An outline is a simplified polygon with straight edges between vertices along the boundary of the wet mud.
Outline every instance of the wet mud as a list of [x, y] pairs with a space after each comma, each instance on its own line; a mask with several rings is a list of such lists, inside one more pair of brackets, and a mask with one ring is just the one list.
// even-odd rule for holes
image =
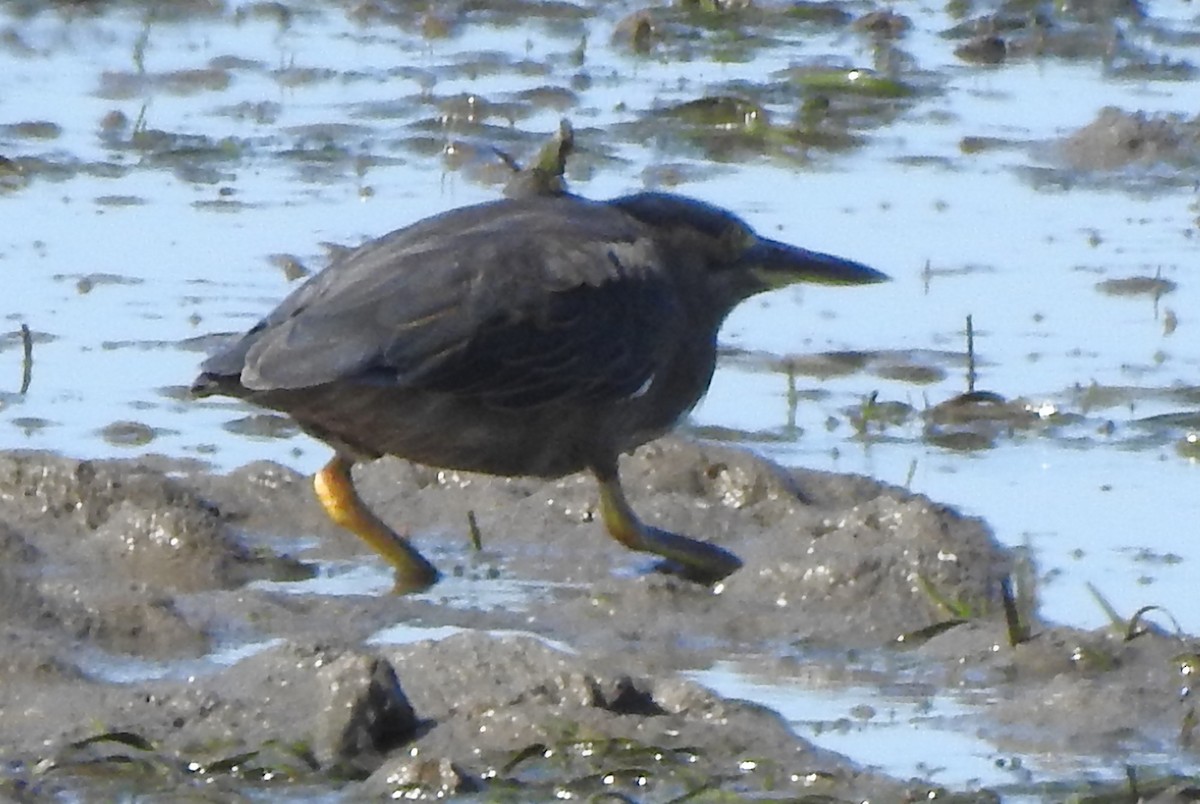
[[[513, 801], [612, 795], [618, 800], [728, 799], [746, 795], [773, 800], [998, 800], [993, 790], [944, 790], [929, 781], [891, 779], [810, 744], [767, 708], [720, 698], [684, 674], [724, 662], [753, 662], [759, 674], [804, 675], [832, 684], [909, 682], [986, 700], [960, 728], [1021, 750], [1116, 756], [1190, 740], [1194, 702], [1184, 693], [1196, 646], [1136, 620], [1127, 633], [1076, 631], [1040, 622], [1030, 593], [1011, 595], [1022, 637], [1015, 646], [1001, 585], [1021, 576], [1020, 557], [997, 544], [985, 524], [922, 497], [860, 477], [784, 469], [737, 449], [674, 438], [651, 443], [626, 460], [622, 470], [635, 507], [651, 522], [714, 541], [742, 556], [745, 568], [712, 588], [679, 580], [610, 541], [594, 518], [594, 488], [583, 475], [550, 482], [490, 478], [435, 470], [388, 458], [357, 469], [364, 497], [388, 522], [403, 523], [447, 578], [422, 596], [391, 595], [382, 568], [373, 582], [336, 586], [337, 576], [377, 562], [356, 540], [325, 521], [305, 477], [276, 464], [258, 463], [224, 475], [173, 458], [88, 462], [35, 451], [0, 454], [0, 601], [5, 649], [0, 671], [2, 791], [16, 801], [59, 795], [113, 796], [202, 790], [212, 794], [324, 795], [345, 799], [459, 795]], [[483, 550], [470, 546], [468, 514], [476, 520]], [[504, 586], [527, 591], [504, 601], [489, 596]]]
[[[901, 444], [933, 475], [950, 452], [991, 501], [988, 517], [1031, 504], [1029, 487], [1082, 472], [1059, 469], [1010, 486], [982, 455], [998, 446], [1151, 456], [1086, 479], [1095, 497], [1059, 491], [1034, 521], [1075, 505], [1077, 553], [1112, 551], [1105, 496], [1145, 475], [1161, 517], [1137, 521], [1135, 562], [1184, 563], [1191, 486], [1172, 496], [1162, 465], [1200, 459], [1196, 360], [1185, 346], [1197, 157], [1195, 18], [1171, 4], [956, 2], [934, 7], [690, 0], [672, 3], [158, 3], [127, 0], [105, 3], [11, 3], [3, 12], [0, 53], [12, 76], [0, 98], [0, 198], [16, 233], [0, 245], [0, 264], [48, 294], [15, 294], [0, 352], [15, 367], [0, 394], [11, 441], [53, 445], [59, 451], [0, 453], [0, 800], [355, 800], [412, 797], [513, 801], [916, 801], [1196, 801], [1195, 779], [1153, 776], [1153, 768], [1198, 768], [1194, 684], [1200, 647], [1163, 609], [1112, 611], [1108, 629], [1070, 629], [1039, 616], [1039, 586], [1063, 569], [1045, 543], [1004, 548], [983, 521], [869, 478], [782, 468], [738, 450], [676, 438], [653, 443], [624, 461], [630, 502], [649, 522], [723, 545], [746, 566], [715, 588], [686, 583], [613, 543], [596, 520], [592, 479], [496, 480], [384, 460], [357, 469], [364, 496], [387, 521], [408, 530], [446, 578], [424, 595], [392, 596], [386, 568], [320, 513], [307, 476], [270, 462], [219, 473], [187, 454], [227, 461], [231, 437], [299, 459], [295, 424], [273, 414], [184, 403], [184, 383], [222, 329], [243, 328], [283, 292], [218, 270], [225, 264], [297, 278], [317, 268], [316, 239], [380, 234], [378, 219], [327, 230], [302, 214], [313, 203], [336, 204], [318, 218], [357, 218], [351, 203], [377, 198], [391, 227], [463, 200], [432, 189], [458, 181], [498, 189], [512, 177], [498, 151], [526, 160], [561, 114], [574, 117], [584, 139], [567, 175], [587, 195], [619, 179], [707, 195], [758, 217], [772, 208], [758, 197], [763, 175], [803, 188], [805, 209], [793, 224], [806, 239], [834, 226], [815, 216], [824, 205], [859, 210], [835, 220], [883, 243], [897, 278], [921, 276], [928, 304], [897, 295], [873, 324], [898, 317], [904, 336], [836, 337], [760, 352], [726, 348], [723, 367], [787, 375], [789, 419], [699, 430], [767, 445], [828, 429], [863, 451]], [[817, 747], [774, 710], [721, 697], [694, 679], [716, 667], [820, 691], [867, 690], [866, 701], [831, 728], [887, 720], [889, 695], [962, 704], [936, 725], [1020, 757], [1042, 757], [1058, 784], [1003, 758], [1010, 785], [940, 784], [935, 748], [920, 779], [895, 778]], [[1048, 295], [1110, 303], [1086, 312], [1040, 300], [1030, 308], [998, 295], [986, 327], [1027, 316], [1038, 341], [983, 339], [985, 392], [966, 385], [958, 322], [932, 324], [953, 302], [930, 288], [988, 301], [998, 286], [967, 284], [994, 275], [1032, 289], [1019, 261], [1042, 281], [1082, 273]], [[1120, 358], [1101, 338], [1139, 300], [1165, 339], [1181, 324], [1160, 298], [1181, 307], [1184, 336]], [[1092, 252], [1011, 257], [1005, 243], [971, 242], [964, 253], [937, 248], [954, 230], [1011, 234], [1012, 243], [1084, 239]], [[1083, 88], [1061, 80], [1094, 71], [1103, 103], [1046, 127], [1037, 116]], [[1013, 209], [1060, 195], [1085, 211], [1022, 227]], [[850, 410], [828, 382], [845, 376], [895, 381]], [[1160, 228], [1105, 229], [1094, 190], [1120, 196], [1120, 219], [1161, 219]], [[1009, 173], [1024, 181], [1026, 195], [961, 212]], [[843, 203], [826, 198], [821, 172], [833, 168], [856, 193]], [[878, 219], [864, 210], [929, 204], [929, 215]], [[71, 457], [150, 449], [170, 454], [109, 461]], [[1140, 205], [1175, 193], [1181, 211], [1142, 213]], [[1054, 365], [1053, 377], [1008, 389], [1037, 365]], [[1042, 344], [1065, 325], [1085, 346]], [[874, 185], [900, 165], [905, 193]], [[963, 98], [1002, 105], [992, 123]], [[203, 255], [242, 227], [256, 236]], [[798, 427], [800, 396], [821, 412]], [[77, 229], [88, 243], [79, 256], [63, 235]], [[745, 173], [744, 184], [687, 186]], [[187, 368], [154, 373], [183, 350]], [[1153, 248], [1168, 228], [1185, 246]], [[1182, 609], [1184, 595], [1146, 595]], [[1149, 360], [1164, 374], [1126, 373]], [[1028, 75], [1029, 95], [1003, 78]]]

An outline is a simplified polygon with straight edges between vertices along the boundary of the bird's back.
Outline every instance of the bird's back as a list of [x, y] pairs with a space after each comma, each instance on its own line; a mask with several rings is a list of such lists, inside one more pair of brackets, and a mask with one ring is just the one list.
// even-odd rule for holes
[[303, 388], [358, 377], [365, 379], [379, 369], [390, 371], [394, 382], [414, 382], [469, 341], [500, 325], [550, 321], [565, 292], [623, 285], [626, 300], [663, 294], [662, 280], [655, 248], [636, 221], [605, 205], [565, 196], [509, 199], [453, 210], [391, 233], [351, 251], [301, 286], [243, 337], [204, 363], [196, 391], [228, 393], [233, 379], [250, 391]]

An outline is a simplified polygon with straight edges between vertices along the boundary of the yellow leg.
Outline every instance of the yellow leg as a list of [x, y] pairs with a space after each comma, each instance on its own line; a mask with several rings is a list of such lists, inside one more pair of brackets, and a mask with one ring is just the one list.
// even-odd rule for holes
[[440, 573], [409, 542], [386, 525], [364, 505], [354, 486], [351, 471], [352, 462], [337, 454], [314, 477], [314, 488], [319, 501], [329, 517], [337, 524], [359, 537], [395, 568], [396, 592], [405, 593], [421, 591], [433, 585], [438, 579]]
[[641, 522], [627, 501], [617, 475], [595, 471], [599, 484], [601, 517], [610, 535], [624, 546], [637, 551], [654, 553], [680, 566], [682, 577], [704, 583], [710, 583], [723, 579], [741, 567], [743, 563], [735, 555], [717, 546], [647, 525]]

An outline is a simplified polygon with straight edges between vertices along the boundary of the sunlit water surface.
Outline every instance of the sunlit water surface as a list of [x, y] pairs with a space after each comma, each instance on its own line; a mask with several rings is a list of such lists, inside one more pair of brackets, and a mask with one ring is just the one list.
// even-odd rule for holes
[[[940, 363], [946, 378], [921, 386], [865, 372], [824, 380], [799, 376], [798, 390], [828, 392], [789, 415], [786, 377], [741, 360], [724, 366], [690, 423], [745, 431], [755, 448], [786, 464], [869, 474], [986, 518], [1003, 543], [1030, 546], [1042, 578], [1043, 613], [1063, 623], [1093, 627], [1107, 619], [1085, 584], [1092, 583], [1120, 613], [1159, 603], [1190, 633], [1200, 632], [1200, 596], [1194, 595], [1200, 468], [1174, 450], [1183, 433], [1137, 425], [1154, 414], [1194, 412], [1165, 391], [1200, 383], [1194, 192], [1165, 186], [1148, 193], [1039, 183], [1035, 169], [1055, 164], [1050, 141], [1091, 121], [1102, 106], [1192, 113], [1200, 104], [1196, 82], [1113, 82], [1089, 64], [1029, 63], [989, 71], [960, 64], [933, 13], [901, 4], [916, 22], [904, 45], [925, 71], [941, 75], [945, 88], [847, 154], [819, 154], [807, 165], [752, 158], [696, 172], [679, 190], [736, 210], [763, 233], [863, 260], [893, 275], [894, 283], [865, 289], [789, 289], [750, 301], [731, 316], [721, 338], [729, 348], [780, 355], [850, 350], [963, 355], [966, 316], [973, 316], [980, 388], [1083, 417], [1075, 423], [1002, 434], [991, 449], [960, 453], [927, 443], [917, 421], [859, 439], [847, 416], [871, 393], [923, 409], [967, 389], [963, 363]], [[203, 355], [178, 345], [194, 336], [245, 329], [288, 291], [288, 282], [265, 258], [286, 251], [318, 268], [322, 242], [353, 243], [447, 208], [494, 198], [498, 191], [447, 169], [441, 157], [404, 144], [416, 135], [456, 142], [454, 123], [442, 127], [428, 96], [510, 97], [587, 72], [570, 116], [578, 129], [604, 129], [737, 81], [758, 81], [800, 59], [826, 55], [847, 65], [870, 63], [871, 48], [859, 38], [818, 34], [767, 48], [746, 64], [641, 60], [607, 42], [618, 12], [589, 24], [583, 67], [572, 66], [579, 39], [572, 27], [467, 25], [454, 39], [430, 40], [391, 28], [361, 28], [339, 13], [316, 4], [285, 27], [264, 18], [145, 24], [134, 9], [66, 20], [50, 12], [19, 19], [0, 9], [0, 26], [19, 35], [0, 48], [0, 125], [46, 120], [61, 126], [59, 137], [42, 141], [0, 131], [0, 154], [62, 160], [84, 166], [0, 195], [0, 312], [10, 333], [0, 344], [0, 446], [56, 449], [74, 456], [129, 456], [147, 450], [202, 458], [223, 469], [265, 457], [311, 472], [328, 452], [307, 438], [248, 438], [222, 428], [250, 411], [230, 402], [192, 404], [179, 398]], [[241, 151], [200, 180], [170, 161], [108, 146], [100, 136], [100, 120], [113, 110], [165, 132], [240, 138]], [[704, 167], [706, 160], [654, 139], [593, 144], [618, 156], [574, 185], [594, 198], [640, 189], [645, 170], [665, 162]], [[737, 678], [718, 668], [701, 679], [721, 689], [808, 714], [789, 714], [802, 734], [868, 761], [847, 734], [811, 734], [802, 726], [825, 718], [811, 707], [849, 708], [847, 701]], [[252, 60], [227, 86], [180, 93], [155, 82], [116, 92], [104, 73], [163, 75], [231, 56]], [[329, 164], [280, 158], [281, 143], [306, 142], [308, 126], [352, 125]], [[1106, 296], [1095, 288], [1104, 279], [1157, 275], [1178, 284], [1163, 298]], [[997, 782], [993, 755], [965, 746], [948, 777]], [[483, 51], [547, 66], [546, 74], [510, 69], [454, 71]], [[150, 443], [126, 446], [104, 428], [126, 420], [152, 427]], [[22, 322], [36, 335], [30, 391], [20, 396]], [[1078, 390], [1094, 385], [1131, 388], [1127, 397], [1089, 407]], [[561, 112], [539, 107], [518, 124], [527, 131], [553, 131]], [[959, 144], [964, 136], [1004, 138], [1015, 145], [965, 155]], [[235, 109], [265, 102], [279, 105], [265, 123]], [[1184, 23], [1188, 4], [1163, 4]], [[901, 757], [889, 770], [917, 774]]]

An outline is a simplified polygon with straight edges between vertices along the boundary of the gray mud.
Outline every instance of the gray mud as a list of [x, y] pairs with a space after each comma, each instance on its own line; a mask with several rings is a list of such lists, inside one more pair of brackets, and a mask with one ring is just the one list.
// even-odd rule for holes
[[[1137, 636], [1054, 628], [1037, 620], [1029, 594], [1017, 596], [1031, 639], [1011, 648], [999, 589], [1021, 564], [981, 523], [916, 495], [860, 477], [786, 470], [734, 449], [670, 438], [644, 447], [622, 466], [632, 502], [648, 521], [718, 542], [744, 558], [745, 568], [712, 589], [676, 579], [610, 541], [594, 518], [594, 487], [584, 476], [555, 481], [505, 480], [432, 470], [388, 458], [357, 470], [364, 496], [388, 522], [404, 523], [448, 578], [424, 595], [399, 596], [335, 581], [374, 560], [356, 540], [328, 523], [312, 497], [307, 477], [265, 462], [221, 476], [179, 460], [80, 461], [45, 453], [0, 454], [0, 608], [6, 649], [0, 662], [1, 792], [18, 801], [56, 795], [173, 795], [190, 787], [209, 795], [309, 795], [340, 800], [477, 793], [488, 800], [541, 800], [609, 794], [628, 800], [668, 801], [694, 793], [717, 801], [748, 794], [778, 801], [824, 795], [835, 801], [994, 800], [991, 791], [944, 791], [927, 782], [889, 779], [811, 745], [768, 709], [721, 698], [680, 674], [725, 660], [754, 660], [762, 673], [794, 674], [798, 666], [832, 684], [910, 680], [991, 700], [964, 729], [1020, 750], [1092, 752], [1106, 757], [1175, 743], [1195, 719], [1190, 698], [1179, 694], [1196, 647], [1138, 625]], [[473, 512], [484, 543], [480, 553], [468, 545], [468, 512]], [[501, 587], [526, 590], [517, 599], [494, 596]]]

